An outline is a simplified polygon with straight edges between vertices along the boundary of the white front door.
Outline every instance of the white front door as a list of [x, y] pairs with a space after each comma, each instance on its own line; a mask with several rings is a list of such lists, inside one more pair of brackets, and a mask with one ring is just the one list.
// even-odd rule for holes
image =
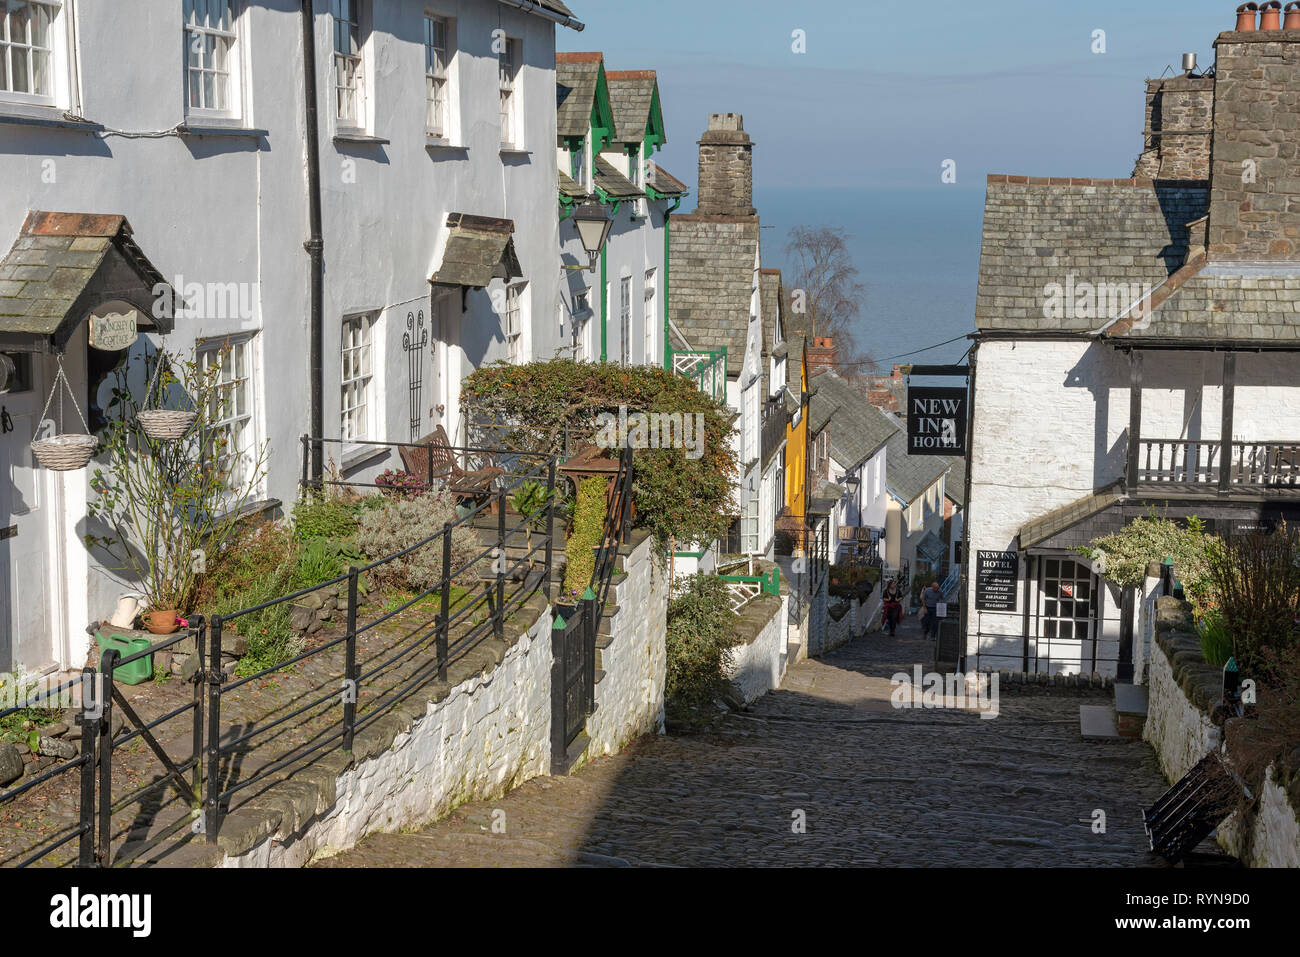
[[15, 356], [20, 378], [15, 390], [0, 395], [0, 469], [0, 671], [24, 670], [35, 673], [57, 663], [56, 636], [50, 622], [50, 600], [59, 570], [50, 523], [53, 484], [47, 472], [35, 463], [30, 446], [41, 413], [48, 380], [43, 359], [31, 356]]
[[437, 381], [434, 392], [441, 407], [441, 417], [433, 420], [443, 425], [452, 445], [463, 445], [464, 425], [461, 420], [460, 393], [464, 358], [460, 343], [461, 299], [459, 289], [435, 296], [437, 349], [438, 355], [435, 365]]

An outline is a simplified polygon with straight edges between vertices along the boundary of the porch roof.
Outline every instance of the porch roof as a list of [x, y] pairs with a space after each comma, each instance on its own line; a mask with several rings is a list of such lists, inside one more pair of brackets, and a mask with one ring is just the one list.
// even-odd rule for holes
[[593, 176], [596, 187], [613, 199], [620, 200], [639, 198], [645, 195], [643, 191], [623, 175], [619, 170], [603, 157], [597, 156], [593, 163]]
[[[1039, 545], [1111, 509], [1126, 499], [1122, 483], [1115, 483], [1030, 522], [1020, 529], [1020, 547], [1026, 549]], [[1077, 538], [1079, 544], [1085, 544], [1098, 536], [1122, 527], [1123, 521], [1117, 517], [1119, 525], [1113, 529], [1085, 529], [1083, 536], [1072, 536], [1072, 541]]]
[[932, 532], [927, 532], [917, 544], [917, 551], [919, 555], [932, 563], [941, 562], [947, 555], [948, 547], [941, 539]]
[[523, 275], [513, 244], [514, 225], [512, 220], [484, 217], [461, 213], [453, 213], [448, 217], [447, 226], [450, 231], [440, 265], [431, 278], [431, 282], [438, 285], [485, 288], [495, 277], [507, 282]]
[[683, 197], [689, 192], [689, 188], [683, 183], [656, 163], [652, 161], [649, 165], [648, 182], [649, 187], [661, 196], [672, 198]]
[[154, 307], [159, 295], [174, 298], [174, 291], [134, 242], [130, 225], [123, 215], [29, 211], [17, 241], [0, 263], [0, 335], [18, 339], [48, 337], [54, 349], [62, 350], [74, 331], [97, 304], [121, 299], [135, 308], [138, 327], [165, 333], [171, 331], [174, 309], [158, 310], [166, 314], [156, 317]]

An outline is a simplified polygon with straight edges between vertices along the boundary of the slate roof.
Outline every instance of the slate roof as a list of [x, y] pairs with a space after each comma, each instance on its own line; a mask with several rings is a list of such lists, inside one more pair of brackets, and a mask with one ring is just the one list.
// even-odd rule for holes
[[921, 496], [951, 468], [951, 459], [940, 456], [909, 455], [906, 430], [896, 418], [882, 412], [881, 415], [899, 426], [899, 430], [891, 436], [887, 445], [886, 460], [886, 486], [891, 493], [909, 505]]
[[1122, 502], [1125, 497], [1122, 483], [1116, 483], [1084, 497], [1062, 508], [1053, 511], [1024, 525], [1020, 531], [1020, 548], [1028, 548], [1043, 542]]
[[693, 214], [673, 216], [670, 243], [670, 265], [672, 280], [669, 317], [694, 350], [728, 349], [727, 370], [730, 376], [739, 376], [743, 368], [760, 239], [760, 225], [757, 217], [730, 217]]
[[136, 306], [147, 324], [164, 332], [170, 331], [171, 321], [153, 317], [154, 290], [161, 286], [170, 293], [170, 286], [133, 241], [131, 227], [123, 215], [112, 215], [30, 211], [19, 236], [0, 264], [0, 332], [52, 336], [61, 347], [93, 306], [110, 299], [122, 299]]
[[614, 199], [625, 199], [640, 198], [646, 194], [629, 180], [615, 167], [601, 156], [597, 156], [593, 163], [593, 177], [595, 186]]
[[649, 163], [648, 186], [661, 195], [669, 197], [676, 197], [685, 196], [689, 191], [689, 187], [660, 167], [656, 162]]
[[595, 100], [599, 76], [603, 68], [603, 58], [601, 53], [556, 53], [557, 109], [557, 132], [559, 137], [574, 136], [587, 136], [591, 126], [592, 108]]
[[484, 288], [495, 278], [507, 280], [521, 277], [522, 273], [513, 245], [514, 221], [454, 213], [448, 217], [447, 224], [450, 232], [440, 265], [431, 278], [431, 282], [442, 285]]
[[948, 553], [948, 546], [937, 536], [932, 532], [927, 532], [917, 544], [916, 551], [924, 558], [933, 563], [941, 562]]
[[945, 484], [945, 496], [953, 502], [960, 508], [964, 508], [965, 502], [966, 460], [962, 458], [951, 458], [950, 462], [952, 467]]
[[1172, 338], [1250, 341], [1265, 345], [1279, 341], [1300, 341], [1300, 263], [1206, 263], [1202, 260], [1152, 296], [1152, 308], [1148, 315], [1117, 324], [1106, 330], [1106, 334], [1129, 339]]
[[561, 196], [573, 199], [585, 199], [589, 195], [585, 189], [562, 170], [558, 172], [559, 182], [559, 192]]
[[1156, 286], [1185, 265], [1190, 246], [1188, 225], [1207, 214], [1209, 199], [1208, 184], [1192, 181], [1053, 179], [991, 175], [988, 182], [975, 324], [978, 329], [1041, 331], [1057, 330], [1096, 331], [1114, 316], [1049, 318], [1044, 313], [1048, 284], [1065, 284], [1072, 273], [1077, 282]]
[[802, 366], [805, 338], [801, 335], [791, 335], [786, 342], [788, 359], [787, 364], [787, 385], [796, 396], [802, 391]]
[[899, 431], [899, 425], [873, 406], [834, 371], [826, 370], [813, 377], [810, 384], [809, 424], [810, 434], [816, 435], [828, 427], [831, 455], [850, 472], [869, 459]]
[[657, 82], [655, 71], [608, 71], [606, 75], [610, 99], [615, 121], [615, 139], [624, 143], [638, 143], [643, 141], [649, 124], [654, 94]]
[[559, 0], [537, 0], [539, 6], [558, 14], [571, 17], [575, 15], [572, 12], [564, 3]]
[[781, 271], [777, 269], [765, 269], [760, 272], [761, 293], [760, 300], [763, 328], [763, 343], [762, 350], [764, 354], [772, 354], [776, 347], [778, 326], [781, 331], [780, 338], [784, 349], [784, 313], [782, 299]]

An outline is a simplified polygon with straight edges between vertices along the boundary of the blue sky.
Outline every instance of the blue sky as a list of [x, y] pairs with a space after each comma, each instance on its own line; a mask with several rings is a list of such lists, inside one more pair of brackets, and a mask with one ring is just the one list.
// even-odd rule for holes
[[[1128, 176], [1139, 151], [1145, 78], [1179, 66], [1182, 52], [1197, 52], [1204, 67], [1213, 62], [1213, 39], [1235, 23], [1234, 4], [1225, 0], [1135, 4], [1130, 0], [1093, 0], [1076, 4], [1050, 0], [983, 0], [977, 3], [926, 3], [895, 0], [659, 0], [649, 5], [629, 0], [574, 0], [570, 5], [588, 27], [581, 33], [560, 29], [561, 50], [602, 50], [608, 69], [657, 69], [670, 143], [658, 157], [663, 166], [690, 184], [696, 179], [695, 144], [710, 112], [742, 112], [756, 147], [756, 184], [760, 189], [801, 186], [906, 188], [937, 185], [944, 159], [956, 160], [959, 186], [980, 188], [988, 172], [1046, 175]], [[806, 31], [807, 53], [792, 53], [792, 32]], [[1105, 30], [1106, 53], [1092, 53], [1094, 30]]]

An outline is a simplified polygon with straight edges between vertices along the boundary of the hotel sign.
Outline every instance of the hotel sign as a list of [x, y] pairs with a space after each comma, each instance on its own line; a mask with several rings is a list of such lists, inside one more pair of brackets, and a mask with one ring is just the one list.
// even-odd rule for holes
[[1015, 612], [1017, 608], [1017, 586], [1019, 574], [1019, 557], [1016, 552], [978, 551], [976, 570], [976, 604], [979, 611]]
[[963, 388], [909, 388], [907, 402], [908, 450], [910, 455], [951, 456], [965, 456], [966, 450], [968, 391]]

